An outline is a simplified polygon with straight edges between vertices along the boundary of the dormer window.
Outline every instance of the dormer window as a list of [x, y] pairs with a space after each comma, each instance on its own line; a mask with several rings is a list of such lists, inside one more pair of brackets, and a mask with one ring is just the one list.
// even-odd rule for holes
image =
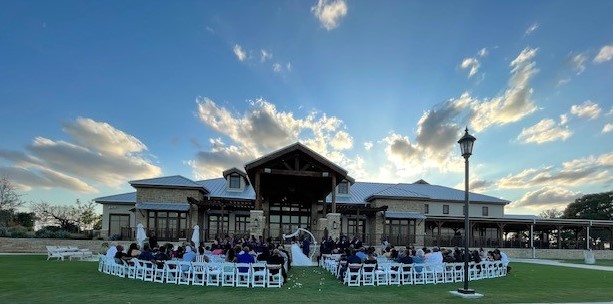
[[240, 179], [242, 178], [238, 175], [233, 175], [229, 176], [229, 188], [232, 189], [239, 189], [241, 188], [241, 184]]
[[349, 182], [347, 181], [343, 181], [339, 184], [338, 185], [338, 194], [349, 194]]

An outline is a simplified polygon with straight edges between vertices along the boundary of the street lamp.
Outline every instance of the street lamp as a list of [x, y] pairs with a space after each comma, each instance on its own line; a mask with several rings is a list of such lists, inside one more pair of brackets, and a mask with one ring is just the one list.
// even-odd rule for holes
[[458, 292], [462, 294], [475, 294], [474, 290], [468, 288], [468, 267], [470, 255], [469, 248], [470, 229], [469, 222], [469, 158], [472, 154], [473, 145], [476, 140], [476, 138], [468, 133], [468, 129], [466, 127], [464, 136], [457, 142], [460, 146], [461, 152], [465, 160], [465, 193], [464, 216], [465, 251], [464, 264], [464, 287], [459, 289]]

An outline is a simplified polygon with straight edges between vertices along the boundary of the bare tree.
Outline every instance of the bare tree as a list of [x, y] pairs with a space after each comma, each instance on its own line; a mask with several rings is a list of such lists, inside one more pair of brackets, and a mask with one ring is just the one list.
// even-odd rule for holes
[[6, 211], [13, 212], [18, 208], [24, 205], [26, 203], [21, 200], [21, 195], [16, 192], [16, 188], [6, 176], [0, 178], [0, 210]]
[[561, 218], [563, 214], [563, 211], [558, 210], [555, 208], [551, 208], [553, 209], [548, 209], [540, 212], [538, 216], [542, 218]]
[[31, 208], [43, 225], [56, 225], [67, 231], [72, 231], [76, 232], [87, 229], [91, 229], [99, 217], [95, 210], [95, 202], [81, 203], [78, 199], [74, 205], [53, 205], [47, 202], [33, 203]]

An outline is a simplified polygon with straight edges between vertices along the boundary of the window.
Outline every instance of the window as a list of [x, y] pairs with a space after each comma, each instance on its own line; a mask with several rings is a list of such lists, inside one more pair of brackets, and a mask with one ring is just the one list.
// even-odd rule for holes
[[449, 205], [443, 205], [443, 214], [449, 214]]
[[229, 216], [226, 214], [222, 215], [218, 214], [209, 214], [208, 217], [208, 239], [219, 237], [224, 237], [230, 232], [228, 231], [229, 225]]
[[489, 212], [488, 207], [482, 207], [482, 216], [488, 216], [489, 214]]
[[147, 215], [148, 221], [148, 229], [154, 232], [159, 240], [175, 241], [181, 238], [185, 237], [187, 225], [187, 213], [183, 212], [178, 212], [156, 211], [150, 210]]
[[234, 189], [240, 189], [241, 187], [240, 176], [236, 175], [231, 175], [229, 178], [229, 188]]
[[249, 224], [250, 220], [249, 216], [237, 215], [235, 217], [235, 233], [239, 233], [240, 232], [244, 233], [245, 232], [249, 233]]
[[120, 237], [122, 234], [122, 228], [126, 227], [130, 227], [130, 215], [118, 214], [110, 214], [109, 217], [109, 236], [119, 235]]
[[424, 214], [429, 214], [429, 204], [424, 204]]
[[386, 219], [385, 233], [388, 241], [393, 244], [411, 244], [415, 242], [415, 227], [416, 223], [415, 220], [405, 219]]
[[338, 186], [338, 194], [349, 194], [349, 183], [346, 181], [342, 181]]

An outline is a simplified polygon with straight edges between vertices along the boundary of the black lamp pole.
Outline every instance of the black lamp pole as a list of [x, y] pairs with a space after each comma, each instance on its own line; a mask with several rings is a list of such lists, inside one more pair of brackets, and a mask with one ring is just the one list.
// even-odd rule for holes
[[474, 294], [474, 290], [468, 288], [468, 283], [469, 279], [468, 274], [468, 266], [470, 257], [469, 246], [470, 233], [469, 216], [469, 158], [472, 154], [473, 145], [476, 140], [476, 138], [468, 133], [467, 127], [464, 135], [458, 142], [460, 146], [462, 155], [465, 160], [465, 193], [464, 216], [465, 214], [464, 222], [465, 246], [464, 253], [465, 251], [464, 260], [464, 285], [463, 289], [458, 289], [458, 292], [465, 294]]

